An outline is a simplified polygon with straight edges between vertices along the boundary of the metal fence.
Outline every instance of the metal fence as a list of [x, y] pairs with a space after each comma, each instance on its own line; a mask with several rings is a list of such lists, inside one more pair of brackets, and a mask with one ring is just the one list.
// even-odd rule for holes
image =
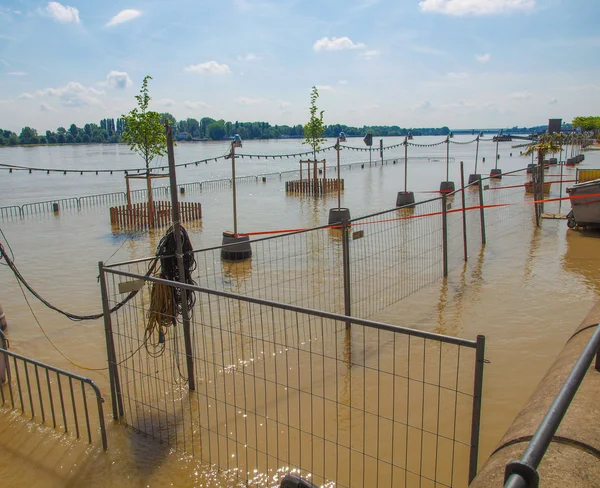
[[[318, 485], [331, 484], [343, 487], [390, 486], [466, 486], [476, 473], [485, 341], [482, 335], [473, 341], [287, 305], [198, 286], [182, 286], [197, 299], [188, 319], [158, 314], [151, 296], [154, 286], [171, 296], [181, 284], [100, 266], [104, 311], [123, 301], [120, 289], [142, 288], [116, 312], [105, 317], [114, 416], [131, 427], [233, 474], [250, 486], [265, 486], [270, 477], [295, 469]], [[169, 325], [161, 329], [152, 326], [151, 316], [164, 318]]]
[[537, 470], [578, 389], [589, 370], [591, 364], [595, 357], [595, 370], [600, 373], [600, 326], [596, 325], [596, 329], [571, 371], [525, 450], [520, 460], [511, 462], [506, 466], [505, 475], [505, 488], [533, 488], [539, 486], [540, 479]]
[[[0, 330], [0, 374], [0, 393], [1, 407], [19, 411], [32, 420], [49, 427], [63, 431], [67, 435], [73, 435], [77, 438], [87, 438], [90, 445], [98, 435], [105, 450], [108, 446], [103, 409], [104, 401], [98, 388], [92, 380], [80, 376], [26, 357], [8, 350], [8, 341]], [[93, 415], [95, 409], [98, 416]]]
[[[107, 205], [125, 203], [127, 197], [125, 192], [113, 192], [107, 193], [29, 203], [18, 206], [17, 205], [0, 207], [0, 219], [9, 220], [15, 218], [44, 213], [54, 213], [57, 209], [62, 210], [80, 209], [84, 206]], [[232, 184], [231, 177], [219, 179], [185, 183], [177, 186], [192, 191], [202, 191], [219, 190], [230, 188]], [[286, 171], [236, 177], [236, 184], [254, 183], [265, 182], [276, 177], [280, 180], [299, 176], [299, 170]], [[137, 189], [130, 192], [132, 202], [142, 202], [147, 200], [147, 189]], [[154, 186], [152, 192], [155, 197], [170, 197], [170, 186]], [[370, 165], [385, 164], [396, 164], [396, 162], [404, 162], [404, 157], [384, 160], [374, 160]], [[340, 168], [351, 170], [354, 166], [363, 168], [371, 163], [367, 162], [344, 163]], [[423, 156], [423, 157], [412, 157], [408, 160], [421, 161], [435, 161], [440, 158]], [[331, 165], [326, 168], [335, 171], [338, 167]], [[453, 161], [454, 157], [449, 159]]]

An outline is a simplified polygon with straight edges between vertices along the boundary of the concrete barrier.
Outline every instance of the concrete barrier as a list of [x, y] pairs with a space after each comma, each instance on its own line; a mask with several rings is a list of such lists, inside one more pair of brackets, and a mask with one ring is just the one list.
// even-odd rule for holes
[[[600, 389], [600, 372], [595, 371], [593, 361], [591, 366], [571, 404], [538, 469], [540, 476], [540, 486], [547, 488], [587, 488], [598, 485], [600, 478], [600, 401], [598, 401]], [[504, 468], [509, 461], [520, 459], [523, 452], [588, 341], [595, 329], [594, 325], [600, 322], [600, 302], [598, 302], [571, 337], [542, 381], [501, 440], [499, 445], [482, 467], [470, 488], [487, 488], [504, 486]]]
[[[600, 372], [595, 371], [593, 362], [543, 459], [538, 469], [540, 476], [540, 486], [547, 488], [589, 488], [598, 485], [600, 478]], [[478, 473], [470, 488], [480, 488], [503, 487], [505, 467], [510, 460], [519, 460], [523, 452], [595, 329], [594, 325], [600, 322], [600, 302], [598, 302], [571, 337], [533, 394], [507, 431], [496, 449]]]

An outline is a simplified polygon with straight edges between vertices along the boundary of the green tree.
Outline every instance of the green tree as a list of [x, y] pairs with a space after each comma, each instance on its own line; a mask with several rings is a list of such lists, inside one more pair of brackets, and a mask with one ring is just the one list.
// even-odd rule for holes
[[125, 123], [125, 128], [122, 135], [123, 142], [127, 143], [130, 147], [132, 151], [137, 152], [144, 160], [147, 171], [149, 173], [150, 164], [154, 158], [166, 155], [166, 137], [164, 128], [160, 120], [160, 113], [148, 110], [148, 107], [151, 100], [148, 90], [148, 81], [152, 79], [150, 76], [146, 76], [143, 81], [140, 94], [135, 96], [138, 106], [122, 117]]
[[63, 127], [58, 127], [57, 130], [57, 134], [62, 135], [64, 136], [66, 133], [66, 129]]
[[226, 133], [225, 125], [223, 121], [216, 121], [211, 123], [207, 127], [207, 137], [212, 140], [221, 140], [225, 137]]
[[39, 138], [36, 129], [27, 126], [22, 129], [19, 139], [20, 144], [39, 144]]
[[319, 113], [316, 102], [319, 97], [317, 87], [313, 85], [311, 93], [310, 120], [303, 128], [303, 132], [305, 139], [302, 143], [312, 146], [314, 159], [316, 162], [316, 154], [321, 148], [321, 144], [325, 142], [323, 135], [325, 131], [325, 127], [323, 123], [323, 116], [324, 112], [322, 109]]
[[72, 123], [69, 129], [70, 134], [74, 137], [76, 137], [78, 133], [78, 129], [76, 125]]

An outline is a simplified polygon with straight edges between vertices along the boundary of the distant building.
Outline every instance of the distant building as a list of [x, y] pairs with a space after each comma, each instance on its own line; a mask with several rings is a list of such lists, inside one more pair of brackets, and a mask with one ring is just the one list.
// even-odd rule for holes
[[549, 134], [560, 133], [562, 124], [562, 119], [549, 119], [548, 130]]

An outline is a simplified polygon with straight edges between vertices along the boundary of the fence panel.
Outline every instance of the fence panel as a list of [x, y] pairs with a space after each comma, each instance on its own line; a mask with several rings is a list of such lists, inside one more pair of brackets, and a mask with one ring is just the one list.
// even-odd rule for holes
[[[99, 437], [104, 449], [108, 448], [103, 409], [103, 399], [99, 390], [93, 381], [20, 355], [8, 350], [4, 335], [0, 331], [0, 360], [4, 364], [0, 376], [0, 401], [3, 408], [20, 411], [23, 416], [30, 417], [32, 421], [62, 431], [67, 435], [87, 439], [90, 444]], [[98, 415], [91, 415], [95, 410]]]
[[352, 318], [349, 330], [346, 317], [193, 286], [185, 286], [196, 295], [191, 321], [191, 340], [195, 379], [193, 395], [189, 392], [183, 331], [179, 316], [163, 316], [169, 325], [160, 330], [147, 321], [156, 305], [150, 298], [152, 287], [165, 287], [166, 296], [173, 296], [178, 284], [106, 268], [100, 273], [107, 282], [107, 305], [111, 307], [122, 300], [118, 284], [136, 279], [145, 281], [141, 291], [110, 317], [115, 349], [113, 362], [120, 384], [121, 421], [144, 433], [232, 473], [249, 485], [263, 486], [294, 468], [318, 485], [329, 484], [342, 487], [365, 487], [468, 486], [471, 465], [476, 465], [478, 426], [480, 393], [473, 390], [483, 366], [483, 343], [454, 338]]

